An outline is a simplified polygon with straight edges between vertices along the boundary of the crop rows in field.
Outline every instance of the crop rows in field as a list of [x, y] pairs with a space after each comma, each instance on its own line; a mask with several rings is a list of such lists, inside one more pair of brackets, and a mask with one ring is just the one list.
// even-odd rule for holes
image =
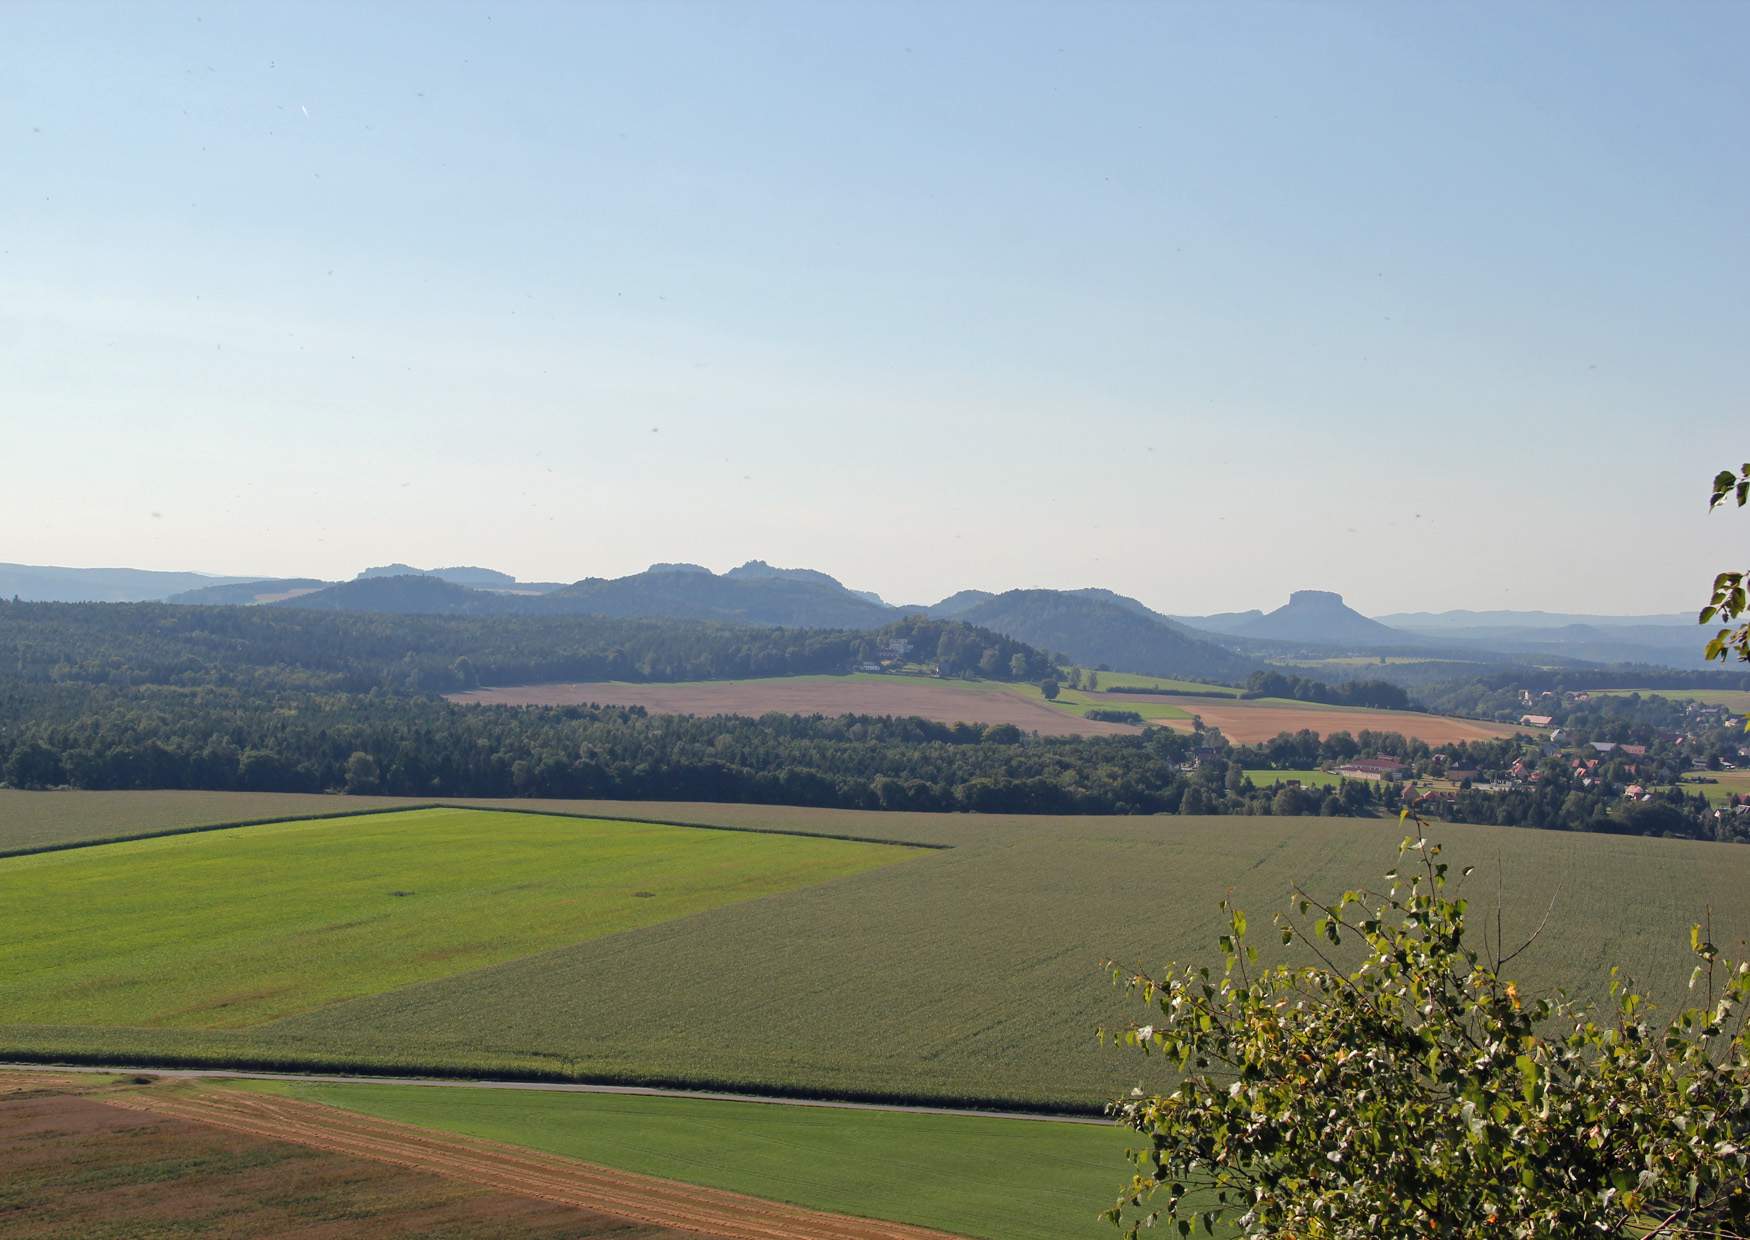
[[188, 791], [176, 790], [35, 792], [0, 787], [0, 857], [51, 848], [138, 837], [202, 827], [403, 807], [412, 802], [399, 798], [313, 794]]
[[360, 996], [410, 986], [903, 860], [912, 850], [826, 839], [458, 809], [427, 809], [336, 819], [296, 821], [16, 857], [0, 863], [0, 900], [11, 924], [0, 974], [0, 1011], [19, 1024], [207, 1029], [250, 1028]]
[[[151, 1055], [182, 1060], [516, 1073], [851, 1096], [1092, 1106], [1154, 1072], [1134, 1058], [1095, 1047], [1093, 1028], [1123, 1021], [1133, 1011], [1102, 977], [1101, 959], [1156, 967], [1171, 959], [1212, 960], [1224, 895], [1250, 910], [1261, 927], [1295, 882], [1328, 893], [1377, 878], [1395, 859], [1397, 823], [1308, 818], [1081, 818], [900, 814], [752, 806], [532, 802], [529, 808], [615, 813], [752, 828], [895, 839], [952, 846], [847, 875], [561, 945], [523, 944], [498, 963], [423, 979], [396, 972], [394, 987], [242, 1027], [79, 1025], [68, 1008], [35, 1007], [36, 1022], [0, 1031], [12, 1051]], [[1712, 904], [1717, 942], [1736, 955], [1749, 924], [1750, 851], [1722, 845], [1453, 825], [1442, 829], [1454, 860], [1480, 864], [1473, 904], [1491, 908], [1499, 882], [1509, 933], [1530, 931], [1554, 900], [1550, 925], [1519, 971], [1524, 987], [1599, 987], [1613, 962], [1656, 985], [1683, 981], [1687, 925]], [[271, 828], [185, 838], [218, 841]], [[249, 979], [233, 974], [225, 985], [241, 992]], [[485, 814], [484, 832], [509, 819]]]

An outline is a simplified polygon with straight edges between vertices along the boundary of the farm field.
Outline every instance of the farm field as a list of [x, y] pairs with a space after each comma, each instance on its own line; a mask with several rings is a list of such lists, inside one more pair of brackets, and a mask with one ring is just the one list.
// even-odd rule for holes
[[[1291, 882], [1330, 894], [1377, 878], [1396, 861], [1396, 821], [1304, 818], [1078, 817], [880, 813], [747, 805], [527, 801], [515, 807], [948, 845], [888, 864], [558, 946], [464, 971], [440, 961], [392, 963], [401, 986], [272, 1018], [280, 997], [252, 998], [257, 1024], [210, 1015], [208, 1028], [149, 995], [144, 1010], [174, 1009], [166, 1024], [94, 1024], [75, 1017], [88, 1000], [48, 977], [11, 983], [34, 1007], [27, 1017], [8, 994], [0, 1057], [70, 1055], [96, 1062], [190, 1062], [533, 1075], [841, 1096], [1091, 1108], [1136, 1084], [1162, 1080], [1157, 1064], [1095, 1046], [1093, 1028], [1122, 1022], [1137, 1011], [1106, 983], [1101, 959], [1158, 967], [1172, 960], [1214, 960], [1224, 895], [1252, 912], [1255, 925], [1283, 907]], [[1712, 905], [1716, 940], [1730, 956], [1750, 955], [1750, 850], [1729, 845], [1455, 825], [1439, 829], [1454, 864], [1480, 864], [1489, 879], [1472, 904], [1493, 907], [1498, 870], [1509, 934], [1530, 931], [1554, 901], [1549, 930], [1515, 970], [1528, 993], [1557, 984], [1597, 992], [1614, 963], [1668, 997], [1685, 993], [1688, 925]], [[164, 979], [167, 988], [194, 988], [193, 1005], [274, 990], [252, 965], [219, 981]], [[158, 978], [169, 956], [113, 954], [107, 977]], [[65, 903], [35, 909], [37, 942], [85, 916]], [[18, 867], [147, 847], [138, 843], [0, 862], [0, 884]], [[231, 840], [283, 828], [255, 827], [157, 841], [159, 847]], [[518, 816], [479, 815], [480, 850], [496, 852], [493, 831], [519, 822]], [[552, 938], [522, 915], [498, 919], [501, 933]], [[515, 908], [525, 879], [492, 884], [493, 899]]]
[[1700, 777], [1713, 781], [1706, 783], [1696, 783], [1686, 778], [1679, 786], [1688, 794], [1702, 793], [1710, 803], [1717, 806], [1729, 803], [1733, 795], [1743, 796], [1750, 795], [1750, 769], [1699, 773]]
[[1692, 701], [1723, 706], [1732, 711], [1750, 713], [1750, 690], [1716, 689], [1617, 689], [1591, 690], [1595, 695], [1628, 696], [1638, 694], [1642, 696], [1658, 696], [1675, 701]]
[[[1048, 703], [1051, 709], [1069, 712], [1084, 717], [1089, 710], [1117, 710], [1132, 711], [1146, 720], [1190, 719], [1190, 713], [1182, 707], [1148, 700], [1149, 695], [1129, 695], [1123, 703], [1116, 703], [1105, 694], [1064, 688], [1060, 690], [1058, 698]], [[1036, 686], [1021, 685], [1012, 687], [1044, 703], [1044, 697]]]
[[1036, 686], [916, 676], [863, 673], [841, 676], [805, 676], [671, 683], [598, 682], [489, 688], [448, 695], [451, 701], [467, 704], [504, 705], [570, 705], [590, 703], [642, 706], [655, 713], [758, 716], [770, 712], [829, 715], [852, 714], [916, 716], [942, 723], [1009, 724], [1046, 735], [1108, 735], [1135, 732], [1132, 727], [1083, 719], [1070, 710], [1056, 710], [1046, 703]]
[[362, 995], [407, 986], [904, 860], [916, 853], [889, 845], [456, 809], [427, 809], [348, 818], [281, 823], [18, 857], [0, 863], [0, 900], [12, 929], [0, 954], [0, 1007], [13, 1021], [53, 1025], [231, 1028], [256, 1025]]
[[[1271, 739], [1279, 733], [1310, 729], [1324, 736], [1341, 730], [1357, 734], [1364, 730], [1399, 733], [1432, 744], [1495, 738], [1524, 733], [1529, 730], [1504, 724], [1411, 712], [1358, 708], [1267, 698], [1227, 701], [1193, 698], [1152, 698], [1148, 695], [1106, 694], [1113, 707], [1129, 709], [1133, 703], [1155, 701], [1175, 706], [1200, 717], [1206, 726], [1220, 729], [1224, 736], [1235, 743], [1255, 743]], [[1190, 731], [1191, 721], [1165, 720], [1162, 725]]]
[[1342, 776], [1333, 772], [1318, 770], [1255, 769], [1245, 772], [1257, 788], [1272, 787], [1292, 780], [1304, 787], [1330, 788], [1341, 786]]
[[14, 1240], [64, 1240], [68, 1237], [150, 1237], [199, 1234], [234, 1236], [317, 1235], [335, 1240], [367, 1240], [396, 1235], [492, 1236], [513, 1240], [699, 1240], [699, 1233], [656, 1228], [628, 1229], [626, 1221], [525, 1196], [485, 1189], [436, 1174], [106, 1104], [113, 1084], [101, 1078], [0, 1073], [0, 1210], [5, 1235]]
[[1106, 692], [1117, 686], [1131, 686], [1162, 690], [1173, 690], [1190, 693], [1211, 693], [1238, 698], [1242, 690], [1229, 686], [1122, 672], [1099, 671], [1090, 673], [1095, 677], [1095, 690]]
[[88, 791], [40, 793], [0, 787], [0, 855], [105, 839], [121, 839], [193, 827], [276, 818], [333, 814], [407, 804], [400, 799], [316, 794], [185, 791]]
[[848, 1215], [885, 1219], [991, 1240], [1096, 1240], [1112, 1231], [1094, 1215], [1114, 1199], [1131, 1169], [1123, 1153], [1137, 1138], [1112, 1126], [1097, 1124], [787, 1106], [707, 1100], [400, 1085], [250, 1082], [248, 1088], [361, 1112], [377, 1117], [527, 1147], [588, 1162]]

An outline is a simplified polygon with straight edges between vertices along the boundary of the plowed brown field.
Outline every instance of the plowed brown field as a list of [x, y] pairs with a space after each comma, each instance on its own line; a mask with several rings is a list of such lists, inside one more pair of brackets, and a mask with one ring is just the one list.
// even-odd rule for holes
[[1083, 719], [986, 683], [971, 685], [953, 680], [863, 679], [848, 677], [777, 677], [757, 680], [655, 684], [596, 682], [486, 688], [447, 696], [454, 702], [496, 705], [571, 705], [590, 704], [641, 706], [654, 713], [757, 716], [767, 713], [840, 715], [845, 714], [916, 716], [942, 723], [1009, 724], [1044, 735], [1106, 735], [1135, 733], [1134, 726]]
[[953, 1240], [944, 1233], [900, 1224], [820, 1212], [725, 1191], [640, 1175], [527, 1149], [410, 1126], [315, 1104], [245, 1091], [220, 1088], [190, 1091], [150, 1090], [113, 1095], [111, 1103], [260, 1137], [265, 1137], [436, 1174], [502, 1192], [549, 1201], [654, 1226], [731, 1240]]
[[89, 1077], [75, 1080], [44, 1074], [0, 1073], [0, 1231], [10, 1240], [58, 1240], [88, 1236], [296, 1237], [300, 1240], [370, 1240], [437, 1235], [505, 1240], [699, 1240], [699, 1235], [510, 1191], [498, 1191], [426, 1171], [273, 1138], [278, 1134], [221, 1128], [194, 1120], [108, 1105], [115, 1095]]
[[[1293, 704], [1269, 699], [1231, 700], [1154, 695], [1100, 694], [1102, 701], [1169, 704], [1201, 717], [1206, 726], [1219, 729], [1229, 741], [1245, 744], [1269, 740], [1280, 733], [1309, 729], [1323, 736], [1343, 730], [1357, 735], [1362, 730], [1397, 733], [1432, 745], [1505, 737], [1532, 730], [1508, 725], [1403, 711]], [[1190, 732], [1193, 725], [1191, 719], [1156, 720], [1159, 725]]]

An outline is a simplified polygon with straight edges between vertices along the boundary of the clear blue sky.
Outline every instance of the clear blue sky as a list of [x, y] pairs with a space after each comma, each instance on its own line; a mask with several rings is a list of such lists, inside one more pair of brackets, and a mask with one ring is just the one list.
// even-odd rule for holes
[[927, 601], [958, 587], [1109, 585], [1172, 612], [1274, 605], [1296, 587], [1335, 588], [1368, 612], [1465, 606], [1649, 612], [1698, 606], [1713, 572], [1744, 558], [1750, 515], [1704, 515], [1711, 472], [1746, 458], [1750, 356], [1750, 5], [1033, 5], [1025, 4], [97, 5], [8, 3], [0, 45], [0, 560], [342, 577], [383, 561], [489, 564], [535, 580], [623, 574], [658, 559], [818, 566], [895, 601]]

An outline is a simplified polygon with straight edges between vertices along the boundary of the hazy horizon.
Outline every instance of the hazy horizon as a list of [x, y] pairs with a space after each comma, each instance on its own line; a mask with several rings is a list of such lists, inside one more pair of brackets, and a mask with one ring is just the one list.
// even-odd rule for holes
[[663, 560], [816, 568], [897, 603], [932, 601], [960, 588], [1105, 586], [1178, 614], [1278, 606], [1294, 588], [1334, 589], [1365, 614], [1461, 608], [1640, 614], [1698, 610], [1715, 572], [1742, 559], [1743, 521], [1705, 510], [1708, 479], [1742, 459], [1750, 246], [1745, 6], [1433, 7], [922, 5], [209, 7], [12, 4], [0, 85], [0, 416], [6, 439], [0, 560], [344, 579], [373, 563], [481, 564], [533, 581], [622, 576]]

